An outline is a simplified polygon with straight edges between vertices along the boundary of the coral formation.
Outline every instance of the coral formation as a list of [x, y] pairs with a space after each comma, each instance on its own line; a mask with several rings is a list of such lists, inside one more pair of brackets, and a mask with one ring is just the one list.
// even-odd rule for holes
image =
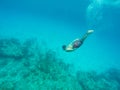
[[18, 58], [22, 57], [21, 45], [19, 41], [13, 38], [9, 39], [11, 40], [7, 39], [1, 39], [0, 42], [0, 57], [1, 57], [5, 58], [3, 57], [8, 58], [6, 57], [11, 58], [9, 57], [14, 58]]
[[72, 66], [69, 64], [64, 63], [61, 58], [58, 57], [55, 52], [49, 49], [45, 50], [43, 50], [41, 46], [34, 40], [33, 39], [25, 41], [26, 42], [21, 42], [18, 40], [13, 38], [11, 39], [1, 39], [0, 42], [0, 90], [120, 90], [120, 70], [115, 69], [111, 69], [103, 73], [99, 74], [98, 75], [95, 71], [85, 72], [81, 70], [74, 74], [76, 75], [72, 75], [71, 70]]

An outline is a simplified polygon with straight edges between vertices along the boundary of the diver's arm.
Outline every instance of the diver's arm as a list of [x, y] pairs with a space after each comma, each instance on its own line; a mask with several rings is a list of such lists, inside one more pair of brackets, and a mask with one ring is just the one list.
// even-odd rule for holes
[[74, 50], [73, 47], [73, 46], [74, 45], [70, 44], [66, 47], [65, 51], [68, 52], [70, 52]]

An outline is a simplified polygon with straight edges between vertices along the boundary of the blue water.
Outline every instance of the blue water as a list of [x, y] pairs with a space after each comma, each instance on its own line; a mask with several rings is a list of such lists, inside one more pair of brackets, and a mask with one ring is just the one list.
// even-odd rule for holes
[[[104, 71], [110, 68], [115, 68], [120, 69], [120, 29], [120, 2], [119, 0], [115, 1], [109, 0], [100, 1], [94, 0], [61, 0], [28, 0], [22, 0], [18, 1], [14, 0], [0, 0], [0, 38], [10, 38], [12, 37], [17, 38], [21, 40], [25, 40], [31, 38], [37, 38], [39, 42], [46, 42], [42, 44], [48, 48], [51, 49], [56, 52], [59, 56], [59, 57], [63, 59], [65, 63], [72, 63], [77, 71], [79, 69], [87, 71], [90, 70], [94, 70], [98, 72]], [[70, 43], [73, 40], [77, 38], [81, 38], [88, 29], [93, 29], [94, 33], [89, 36], [85, 41], [83, 45], [77, 50], [73, 52], [66, 52], [62, 50], [62, 45]]]
[[[103, 70], [110, 67], [115, 67], [119, 68], [120, 62], [120, 47], [119, 49], [120, 44], [119, 40], [120, 36], [119, 26], [120, 20], [120, 8], [116, 5], [117, 6], [109, 4], [109, 3], [98, 8], [95, 7], [97, 6], [93, 6], [93, 8], [97, 8], [90, 12], [89, 13], [96, 18], [88, 17], [92, 19], [91, 21], [87, 21], [86, 13], [87, 9], [87, 8], [92, 2], [86, 0], [84, 1], [77, 0], [75, 1], [69, 1], [65, 0], [61, 1], [47, 1], [49, 0], [44, 1], [40, 1], [34, 0], [28, 1], [21, 0], [23, 1], [13, 1], [1, 0], [0, 3], [0, 36], [3, 37], [16, 37], [22, 39], [32, 38], [37, 38], [40, 40], [44, 40], [47, 44], [48, 47], [53, 49], [60, 53], [61, 57], [65, 59], [65, 61], [71, 62], [84, 69], [96, 69], [100, 70], [103, 69]], [[83, 46], [74, 52], [70, 53], [67, 53], [60, 49], [63, 44], [67, 44], [76, 38], [80, 37], [89, 29], [94, 29], [94, 33], [86, 40]], [[101, 19], [96, 19], [100, 17], [101, 14]], [[98, 14], [94, 16], [94, 13]]]

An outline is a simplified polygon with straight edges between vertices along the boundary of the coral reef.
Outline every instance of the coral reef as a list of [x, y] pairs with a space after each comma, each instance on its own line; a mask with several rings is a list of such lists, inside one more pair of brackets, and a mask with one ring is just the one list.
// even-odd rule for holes
[[8, 58], [6, 57], [11, 58], [21, 58], [22, 56], [21, 45], [19, 41], [13, 38], [9, 39], [1, 39], [0, 42], [0, 57], [1, 57], [5, 58], [3, 57]]
[[[114, 80], [110, 78], [108, 79], [105, 78], [106, 75], [110, 73], [105, 73], [105, 72], [101, 74], [98, 75], [97, 73], [92, 71], [90, 72], [78, 71], [76, 75], [78, 81], [81, 86], [82, 86], [83, 90], [119, 90], [120, 88], [119, 89], [120, 84], [118, 83], [116, 79], [114, 79]], [[116, 75], [119, 76], [119, 75], [120, 74]]]
[[74, 76], [72, 73], [71, 68], [73, 68], [73, 66], [69, 64], [64, 63], [62, 59], [58, 57], [58, 55], [53, 51], [49, 49], [44, 50], [42, 46], [41, 48], [41, 45], [37, 43], [37, 41], [33, 39], [26, 40], [25, 42], [21, 42], [17, 39], [12, 38], [10, 39], [1, 39], [0, 42], [0, 90], [120, 90], [120, 70], [116, 69], [111, 69], [107, 71], [100, 74], [96, 74], [98, 73], [94, 71], [85, 72], [80, 70], [76, 72]]

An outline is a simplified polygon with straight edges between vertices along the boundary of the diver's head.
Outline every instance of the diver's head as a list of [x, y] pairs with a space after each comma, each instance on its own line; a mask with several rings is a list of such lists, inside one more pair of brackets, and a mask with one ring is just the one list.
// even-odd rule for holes
[[62, 47], [64, 51], [66, 49], [66, 45], [64, 45]]

